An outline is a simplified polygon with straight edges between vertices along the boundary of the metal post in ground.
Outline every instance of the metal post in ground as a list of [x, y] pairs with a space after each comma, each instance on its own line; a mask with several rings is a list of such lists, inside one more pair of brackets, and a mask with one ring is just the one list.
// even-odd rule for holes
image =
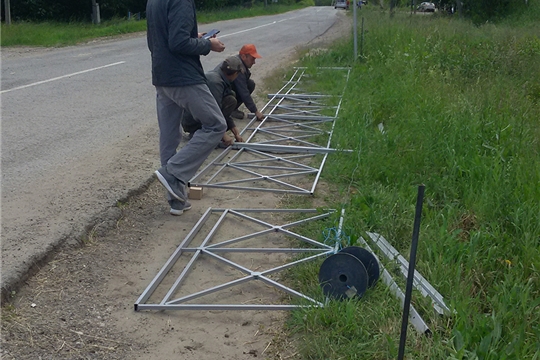
[[407, 333], [408, 320], [413, 284], [417, 250], [421, 216], [423, 199], [425, 186], [421, 184], [418, 189], [415, 218], [414, 220], [412, 240], [409, 263], [409, 265], [404, 303], [402, 324], [399, 349], [398, 356], [398, 360], [402, 360], [404, 357], [405, 344]]
[[363, 53], [364, 37], [364, 17], [362, 17], [361, 28], [361, 35], [360, 52], [360, 56], [363, 57]]
[[11, 19], [10, 4], [10, 0], [5, 0], [5, 21], [6, 25], [10, 25], [11, 23]]
[[354, 33], [353, 31], [354, 37], [354, 61], [356, 61], [358, 56], [357, 45], [357, 7], [355, 2], [353, 5], [353, 23]]
[[92, 22], [95, 24], [100, 24], [100, 15], [99, 4], [95, 1], [97, 0], [92, 0]]

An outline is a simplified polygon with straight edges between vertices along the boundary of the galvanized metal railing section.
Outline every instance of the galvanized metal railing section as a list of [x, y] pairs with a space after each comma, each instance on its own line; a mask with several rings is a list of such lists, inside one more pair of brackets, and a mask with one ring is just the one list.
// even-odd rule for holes
[[[322, 303], [276, 281], [271, 275], [296, 265], [330, 255], [336, 252], [335, 246], [330, 246], [294, 232], [292, 227], [310, 222], [328, 218], [335, 210], [320, 211], [315, 209], [217, 209], [209, 208], [185, 238], [134, 304], [135, 310], [162, 310], [166, 309], [201, 310], [285, 310], [308, 306], [324, 306]], [[291, 77], [277, 93], [268, 95], [270, 101], [261, 109], [265, 118], [259, 122], [254, 115], [240, 134], [247, 140], [227, 148], [190, 180], [190, 186], [261, 191], [296, 194], [313, 194], [328, 155], [337, 150], [330, 147], [343, 96], [350, 73], [350, 68], [337, 68], [318, 68], [318, 71], [336, 72], [336, 76], [343, 76], [344, 84], [343, 91], [338, 96], [302, 91], [303, 81], [310, 78], [306, 68], [295, 68]], [[259, 281], [281, 292], [301, 299], [305, 305], [228, 303], [208, 298], [225, 290], [255, 280]], [[190, 274], [203, 258], [220, 264], [227, 273], [241, 273], [242, 275], [214, 286], [186, 286]], [[286, 264], [274, 265], [267, 269], [260, 271], [233, 260], [237, 253], [280, 254], [298, 254], [293, 258], [288, 256]], [[259, 226], [257, 230], [234, 237], [218, 230], [231, 218], [243, 221], [242, 226], [249, 224]], [[282, 247], [266, 247], [266, 238], [271, 233], [281, 233], [286, 242]], [[271, 218], [292, 214], [303, 219], [280, 225], [271, 223]], [[306, 186], [306, 175], [315, 174], [313, 184]], [[290, 248], [290, 238], [300, 242], [303, 246]], [[241, 247], [247, 240], [255, 240], [255, 246]], [[174, 279], [176, 270], [182, 268], [180, 274]], [[216, 216], [220, 216], [212, 226], [211, 222]], [[255, 214], [268, 214], [261, 219]], [[162, 297], [158, 302], [153, 299]]]
[[[240, 134], [249, 135], [244, 143], [237, 143], [226, 149], [189, 181], [191, 186], [310, 195], [314, 193], [328, 154], [338, 150], [330, 148], [333, 133], [341, 106], [342, 98], [350, 73], [350, 68], [334, 68], [318, 68], [319, 71], [335, 71], [339, 75], [343, 76], [345, 85], [341, 94], [337, 96], [303, 92], [301, 88], [302, 80], [309, 79], [306, 68], [296, 68], [292, 76], [277, 93], [268, 95], [270, 100], [263, 108], [264, 119], [259, 122], [254, 116]], [[305, 175], [315, 174], [313, 184], [306, 186]], [[324, 116], [323, 112], [333, 112]]]
[[[335, 251], [333, 247], [301, 235], [293, 231], [294, 226], [329, 218], [336, 210], [319, 211], [315, 209], [215, 209], [209, 208], [188, 234], [134, 304], [135, 311], [146, 310], [288, 310], [300, 307], [313, 306], [324, 306], [322, 303], [269, 277], [271, 275], [300, 264], [333, 254]], [[224, 303], [213, 301], [198, 303], [192, 301], [248, 282], [257, 280], [278, 290], [284, 294], [288, 294], [301, 299], [306, 305], [282, 304], [270, 303], [266, 304]], [[183, 288], [190, 273], [203, 255], [217, 261], [217, 267], [229, 273], [241, 272], [235, 279], [211, 287], [198, 286], [191, 293]], [[280, 265], [273, 265], [260, 271], [249, 268], [258, 267], [259, 263], [248, 267], [223, 255], [236, 253], [284, 254], [305, 254], [306, 257], [289, 258], [290, 261]], [[295, 247], [266, 247], [268, 234], [277, 232], [296, 240], [303, 246]], [[252, 227], [252, 232], [247, 232], [240, 236], [229, 238], [218, 231], [226, 221], [230, 221], [239, 220], [246, 229]], [[179, 275], [175, 278], [171, 271], [183, 254], [191, 254], [188, 261]], [[272, 223], [267, 219], [275, 219], [280, 216], [292, 215], [303, 217], [300, 219], [282, 224]], [[157, 298], [166, 291], [166, 294], [157, 302], [149, 302], [152, 296]], [[201, 232], [202, 227], [210, 228], [207, 233]], [[238, 247], [248, 242], [251, 247]], [[212, 224], [211, 216], [218, 217]], [[194, 246], [192, 242], [199, 242]]]

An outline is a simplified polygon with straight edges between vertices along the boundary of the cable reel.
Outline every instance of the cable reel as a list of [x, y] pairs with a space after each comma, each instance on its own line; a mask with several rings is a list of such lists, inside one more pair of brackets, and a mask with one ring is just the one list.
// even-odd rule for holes
[[376, 257], [367, 250], [360, 247], [352, 246], [343, 249], [339, 252], [328, 257], [322, 264], [319, 271], [319, 283], [322, 288], [324, 294], [329, 297], [339, 300], [349, 299], [355, 297], [361, 298], [367, 289], [373, 286], [379, 278], [380, 270]]

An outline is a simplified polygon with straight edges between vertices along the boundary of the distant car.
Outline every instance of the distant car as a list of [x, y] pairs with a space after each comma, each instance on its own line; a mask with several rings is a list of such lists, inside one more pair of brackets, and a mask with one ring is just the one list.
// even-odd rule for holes
[[340, 8], [348, 10], [349, 8], [349, 1], [336, 1], [334, 5], [334, 7], [335, 9]]
[[423, 2], [417, 7], [417, 11], [426, 12], [435, 12], [435, 4], [430, 2]]

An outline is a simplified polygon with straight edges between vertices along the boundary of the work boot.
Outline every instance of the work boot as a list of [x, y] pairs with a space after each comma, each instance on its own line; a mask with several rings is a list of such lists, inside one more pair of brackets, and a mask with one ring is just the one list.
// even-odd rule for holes
[[239, 119], [244, 119], [245, 114], [243, 114], [245, 113], [239, 110], [234, 110], [231, 115], [233, 117]]

